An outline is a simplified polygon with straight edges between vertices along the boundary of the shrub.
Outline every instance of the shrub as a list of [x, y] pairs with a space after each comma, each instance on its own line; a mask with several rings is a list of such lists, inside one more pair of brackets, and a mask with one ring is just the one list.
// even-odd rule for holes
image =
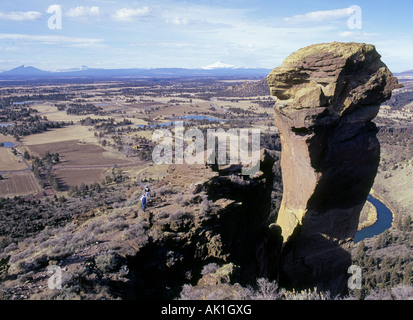
[[129, 228], [129, 223], [125, 221], [126, 220], [122, 217], [123, 218], [117, 218], [114, 220], [101, 226], [102, 227], [98, 230], [99, 232], [100, 233], [108, 233], [112, 232], [121, 231]]
[[205, 198], [202, 202], [199, 207], [200, 208], [200, 212], [203, 216], [207, 217], [212, 213], [213, 205], [213, 201], [209, 200]]
[[411, 286], [400, 285], [392, 289], [391, 292], [392, 297], [396, 300], [412, 300], [413, 298], [413, 287]]
[[182, 288], [179, 298], [181, 300], [249, 300], [249, 291], [238, 284], [231, 285], [229, 284], [222, 284], [214, 286], [206, 285], [208, 286], [193, 286], [186, 284]]
[[255, 300], [279, 300], [282, 298], [281, 297], [278, 291], [278, 284], [275, 282], [271, 282], [266, 279], [262, 278], [258, 278], [260, 279], [257, 279], [257, 290], [253, 293], [251, 298]]
[[8, 253], [17, 249], [18, 247], [16, 243], [12, 243], [8, 245], [3, 251], [3, 253]]
[[144, 247], [148, 242], [149, 238], [146, 231], [147, 226], [146, 222], [143, 221], [143, 222], [131, 225], [129, 229], [125, 232], [123, 236], [123, 240], [135, 240], [134, 245], [136, 244], [140, 247]]
[[125, 207], [129, 207], [137, 205], [139, 202], [140, 204], [140, 197], [142, 193], [143, 192], [138, 191], [135, 191], [130, 198], [125, 204]]
[[214, 273], [219, 269], [219, 265], [218, 265], [215, 263], [210, 263], [206, 265], [205, 265], [202, 270], [201, 273], [202, 275], [206, 275], [209, 274]]
[[95, 258], [95, 264], [98, 269], [103, 272], [113, 272], [117, 271], [120, 267], [121, 261], [120, 256], [114, 252], [109, 252], [100, 255]]
[[182, 194], [178, 194], [175, 198], [175, 202], [182, 206], [183, 202], [184, 198], [183, 200], [183, 196]]
[[193, 226], [194, 215], [192, 213], [183, 211], [184, 210], [179, 210], [170, 216], [170, 228], [174, 231], [178, 232], [179, 231], [183, 231], [187, 230]]
[[285, 292], [284, 297], [285, 300], [329, 300], [331, 299], [330, 294], [329, 292], [323, 293], [325, 292], [317, 292], [316, 288], [313, 289], [315, 290], [310, 290], [310, 289], [297, 292], [294, 289], [293, 292]]
[[157, 195], [162, 196], [172, 194], [176, 194], [177, 192], [177, 190], [172, 187], [168, 186], [163, 186], [155, 190], [153, 191], [155, 191]]
[[168, 215], [170, 214], [163, 211], [159, 211], [161, 212], [157, 212], [155, 215], [155, 219], [154, 220], [156, 221], [164, 219], [168, 219], [170, 215]]

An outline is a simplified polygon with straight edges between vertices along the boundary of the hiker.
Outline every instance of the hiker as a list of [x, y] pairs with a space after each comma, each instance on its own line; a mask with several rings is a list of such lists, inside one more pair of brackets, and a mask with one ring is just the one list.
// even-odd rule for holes
[[146, 185], [145, 188], [145, 192], [146, 196], [148, 199], [148, 201], [151, 201], [150, 191], [151, 191], [148, 185]]
[[142, 211], [145, 212], [145, 208], [147, 200], [146, 195], [147, 194], [143, 194], [141, 198], [142, 207]]

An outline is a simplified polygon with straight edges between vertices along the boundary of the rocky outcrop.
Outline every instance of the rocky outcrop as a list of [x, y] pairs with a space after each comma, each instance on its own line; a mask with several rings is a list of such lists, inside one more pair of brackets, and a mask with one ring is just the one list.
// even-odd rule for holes
[[[234, 287], [229, 282], [237, 281], [241, 284], [255, 284], [257, 277], [273, 278], [278, 270], [278, 255], [281, 245], [279, 227], [267, 228], [274, 219], [273, 211], [278, 210], [281, 199], [279, 162], [280, 152], [262, 149], [260, 153], [260, 170], [253, 176], [242, 176], [242, 165], [221, 165], [217, 173], [204, 165], [174, 164], [169, 166], [168, 175], [153, 188], [154, 200], [144, 214], [139, 211], [139, 217], [142, 221], [144, 232], [139, 232], [139, 236], [126, 242], [122, 251], [123, 255], [128, 257], [129, 281], [133, 289], [127, 298], [142, 299], [169, 299], [177, 297], [183, 284], [198, 285], [195, 291], [199, 289], [209, 295], [215, 289], [233, 294]], [[207, 265], [213, 263], [220, 265], [235, 265], [237, 270], [231, 277], [224, 276], [231, 268], [221, 268], [219, 273], [213, 276], [202, 274], [201, 270]], [[234, 298], [239, 298], [236, 293]]]
[[380, 147], [376, 136], [377, 128], [371, 120], [377, 115], [380, 104], [390, 98], [392, 90], [398, 86], [397, 80], [382, 61], [374, 46], [366, 44], [334, 42], [309, 46], [294, 53], [268, 75], [267, 80], [272, 94], [278, 98], [275, 108], [275, 122], [280, 132], [282, 148], [281, 164], [283, 181], [283, 198], [276, 222], [281, 227], [284, 244], [282, 256], [283, 281], [295, 287], [316, 287], [338, 293], [345, 288], [348, 276], [347, 269], [350, 264], [349, 250], [356, 232], [360, 213], [376, 175], [380, 157]]
[[225, 90], [220, 94], [224, 96], [235, 97], [247, 97], [262, 96], [266, 96], [270, 95], [270, 91], [266, 80], [265, 78], [257, 81], [246, 81], [238, 85], [230, 86]]

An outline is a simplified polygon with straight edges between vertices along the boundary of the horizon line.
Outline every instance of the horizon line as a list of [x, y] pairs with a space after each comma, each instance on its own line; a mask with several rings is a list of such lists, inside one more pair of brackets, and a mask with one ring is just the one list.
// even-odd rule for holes
[[54, 73], [67, 72], [75, 72], [93, 70], [128, 70], [139, 69], [143, 70], [164, 69], [175, 69], [198, 70], [206, 70], [204, 71], [213, 70], [223, 70], [246, 69], [258, 70], [260, 69], [267, 70], [271, 70], [276, 67], [244, 67], [238, 66], [216, 67], [211, 67], [212, 65], [201, 67], [184, 67], [180, 66], [148, 67], [118, 67], [120, 68], [112, 67], [114, 68], [106, 67], [90, 67], [83, 65], [79, 67], [65, 68], [59, 68], [51, 70], [41, 69], [35, 66], [24, 63], [10, 69], [0, 69], [0, 73], [14, 70], [23, 67], [33, 68], [41, 71]]

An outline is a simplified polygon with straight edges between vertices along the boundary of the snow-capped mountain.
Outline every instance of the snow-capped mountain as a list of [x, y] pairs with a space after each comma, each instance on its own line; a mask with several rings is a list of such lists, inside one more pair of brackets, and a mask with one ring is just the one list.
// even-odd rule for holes
[[226, 64], [220, 61], [218, 61], [210, 65], [203, 67], [202, 69], [208, 70], [217, 69], [232, 69], [239, 68], [233, 65], [227, 64]]
[[81, 71], [90, 70], [91, 68], [87, 67], [89, 66], [83, 65], [80, 67], [71, 68], [65, 69], [59, 69], [55, 71], [60, 72], [66, 72]]
[[1, 74], [4, 75], [13, 75], [20, 76], [18, 75], [25, 76], [35, 76], [48, 74], [49, 72], [41, 70], [31, 66], [27, 65], [22, 65], [18, 67], [11, 70], [6, 71]]

